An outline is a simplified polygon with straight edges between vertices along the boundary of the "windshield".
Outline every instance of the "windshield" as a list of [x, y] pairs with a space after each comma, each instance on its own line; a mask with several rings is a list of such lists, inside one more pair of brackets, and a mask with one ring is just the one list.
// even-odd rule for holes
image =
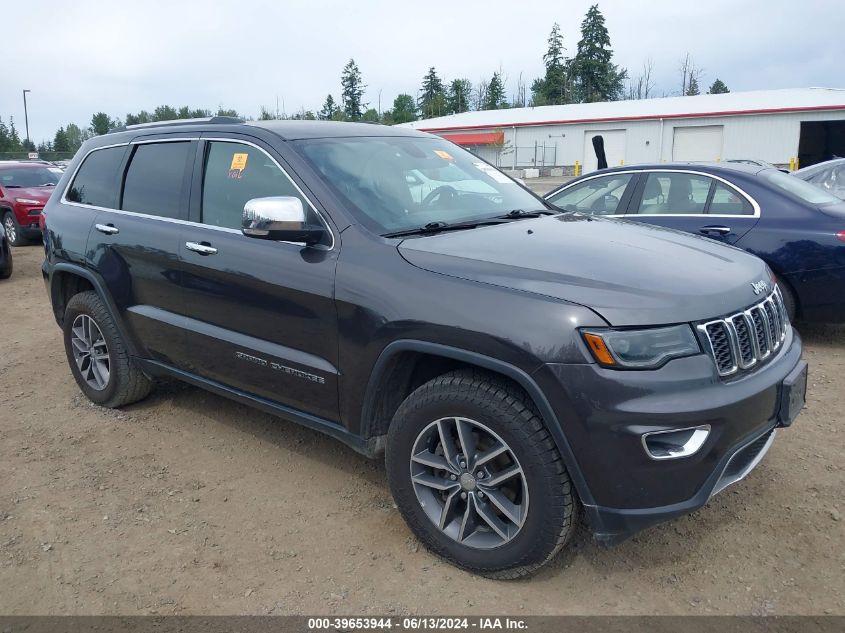
[[60, 169], [53, 167], [39, 167], [28, 167], [6, 168], [0, 169], [0, 186], [25, 188], [32, 187], [48, 186], [57, 184], [62, 174]]
[[824, 190], [797, 177], [774, 170], [761, 173], [771, 184], [813, 205], [824, 205], [840, 203], [839, 199]]
[[510, 178], [468, 152], [444, 140], [413, 137], [357, 137], [301, 140], [297, 144], [299, 150], [347, 202], [363, 224], [381, 234], [397, 232], [436, 223], [450, 224], [500, 216], [515, 210], [527, 212], [548, 210], [545, 205]]

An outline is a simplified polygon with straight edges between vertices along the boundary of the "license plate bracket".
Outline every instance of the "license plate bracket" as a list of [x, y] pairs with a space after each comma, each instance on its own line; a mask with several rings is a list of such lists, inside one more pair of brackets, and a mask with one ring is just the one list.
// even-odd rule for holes
[[798, 365], [787, 375], [782, 384], [778, 417], [778, 426], [786, 427], [791, 425], [805, 405], [808, 373], [808, 364], [804, 361], [800, 361]]

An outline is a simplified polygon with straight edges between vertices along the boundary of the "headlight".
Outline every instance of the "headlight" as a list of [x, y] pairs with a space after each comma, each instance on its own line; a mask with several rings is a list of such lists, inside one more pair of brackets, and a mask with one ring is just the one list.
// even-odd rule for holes
[[16, 198], [17, 203], [28, 204], [41, 204], [41, 202], [37, 200], [30, 199], [24, 198]]
[[690, 326], [685, 324], [676, 326], [634, 330], [592, 329], [582, 331], [582, 335], [596, 361], [603, 366], [622, 369], [626, 368], [641, 369], [657, 368], [671, 359], [694, 355], [700, 353], [700, 347]]

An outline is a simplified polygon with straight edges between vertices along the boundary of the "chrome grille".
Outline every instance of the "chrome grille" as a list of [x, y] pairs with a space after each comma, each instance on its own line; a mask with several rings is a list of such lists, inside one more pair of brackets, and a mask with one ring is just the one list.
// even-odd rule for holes
[[698, 329], [706, 340], [720, 376], [730, 376], [741, 370], [748, 370], [769, 357], [779, 349], [785, 339], [789, 323], [780, 291], [776, 287], [773, 292], [761, 302], [741, 312], [699, 325]]

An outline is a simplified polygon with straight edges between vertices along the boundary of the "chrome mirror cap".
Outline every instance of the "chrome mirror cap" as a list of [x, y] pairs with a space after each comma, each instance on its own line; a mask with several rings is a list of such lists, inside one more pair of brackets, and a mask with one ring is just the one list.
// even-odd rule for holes
[[271, 235], [278, 232], [297, 232], [306, 230], [306, 215], [301, 199], [291, 196], [279, 196], [273, 197], [254, 198], [246, 202], [243, 212], [242, 231], [247, 236], [274, 239]]

